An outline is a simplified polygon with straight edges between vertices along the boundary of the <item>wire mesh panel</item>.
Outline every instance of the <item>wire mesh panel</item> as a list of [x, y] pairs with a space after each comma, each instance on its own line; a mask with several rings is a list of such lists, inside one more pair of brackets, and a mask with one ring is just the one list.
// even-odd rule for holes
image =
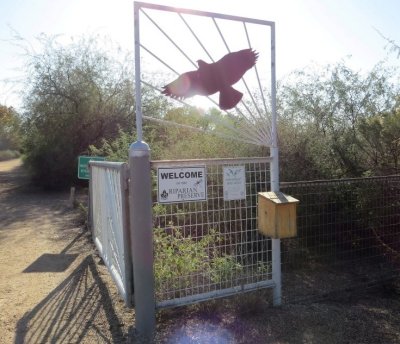
[[116, 284], [121, 295], [128, 306], [131, 304], [132, 288], [132, 268], [129, 239], [127, 183], [127, 165], [124, 163], [100, 162], [90, 162], [91, 192], [91, 205], [93, 238], [100, 255], [106, 265]]
[[283, 241], [282, 262], [284, 299], [289, 302], [309, 298], [316, 298], [349, 289], [368, 287], [393, 277], [399, 276], [400, 268], [400, 176], [309, 182], [281, 183], [281, 190], [299, 199], [298, 214], [298, 237]]
[[[153, 170], [162, 167], [205, 166], [207, 182], [207, 201], [183, 202], [164, 204], [157, 202], [157, 180], [154, 189], [153, 215], [154, 221], [154, 240], [156, 297], [157, 307], [175, 306], [232, 294], [243, 291], [273, 286], [271, 279], [271, 241], [257, 232], [257, 192], [266, 191], [269, 186], [269, 158], [250, 158], [242, 159], [175, 161], [156, 161], [152, 163]], [[245, 171], [245, 194], [241, 200], [224, 200], [224, 169], [228, 167], [243, 167]]]

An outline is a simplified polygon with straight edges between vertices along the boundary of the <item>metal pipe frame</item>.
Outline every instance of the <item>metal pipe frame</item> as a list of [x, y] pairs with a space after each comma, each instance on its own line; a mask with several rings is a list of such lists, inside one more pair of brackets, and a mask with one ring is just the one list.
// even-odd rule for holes
[[159, 302], [156, 305], [157, 308], [166, 308], [175, 307], [183, 305], [187, 305], [197, 303], [203, 301], [231, 296], [240, 293], [250, 292], [255, 290], [267, 288], [271, 288], [275, 287], [275, 283], [271, 280], [266, 280], [268, 281], [263, 281], [229, 288], [217, 290], [210, 292], [198, 294], [180, 298], [167, 300]]

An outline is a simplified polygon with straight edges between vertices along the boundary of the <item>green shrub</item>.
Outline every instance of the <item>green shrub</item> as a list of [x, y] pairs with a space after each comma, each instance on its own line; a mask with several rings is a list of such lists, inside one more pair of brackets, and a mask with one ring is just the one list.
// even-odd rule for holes
[[243, 269], [242, 265], [237, 262], [234, 256], [230, 255], [224, 255], [219, 257], [218, 256], [213, 258], [210, 263], [210, 270], [211, 280], [215, 283], [223, 283], [226, 281], [230, 280], [235, 276], [241, 273]]
[[20, 153], [18, 151], [12, 150], [2, 150], [4, 151], [0, 151], [0, 161], [4, 161], [13, 159], [18, 158], [20, 157]]
[[203, 279], [207, 280], [211, 283], [218, 283], [222, 284], [243, 271], [241, 264], [237, 262], [235, 256], [231, 254], [222, 253], [219, 248], [219, 244], [223, 241], [221, 234], [214, 230], [210, 230], [209, 233], [200, 238], [193, 238], [190, 236], [184, 236], [181, 229], [176, 227], [171, 223], [171, 227], [167, 230], [160, 228], [154, 228], [155, 275], [156, 287], [157, 292], [162, 293], [164, 288], [169, 290], [186, 288], [193, 284], [194, 275], [201, 275]]

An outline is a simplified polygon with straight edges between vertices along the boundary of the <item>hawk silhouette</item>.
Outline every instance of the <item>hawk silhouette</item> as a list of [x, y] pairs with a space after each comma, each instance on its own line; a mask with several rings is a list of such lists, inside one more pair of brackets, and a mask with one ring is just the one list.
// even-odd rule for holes
[[207, 63], [202, 60], [198, 60], [198, 69], [194, 71], [190, 71], [182, 74], [175, 80], [163, 87], [162, 93], [175, 99], [183, 99], [198, 95], [208, 96], [213, 94], [219, 92], [219, 107], [223, 110], [227, 110], [235, 107], [242, 98], [243, 94], [232, 87], [235, 83], [239, 81], [247, 71], [255, 65], [258, 57], [258, 53], [251, 49], [245, 49], [235, 52], [229, 53], [214, 63]]

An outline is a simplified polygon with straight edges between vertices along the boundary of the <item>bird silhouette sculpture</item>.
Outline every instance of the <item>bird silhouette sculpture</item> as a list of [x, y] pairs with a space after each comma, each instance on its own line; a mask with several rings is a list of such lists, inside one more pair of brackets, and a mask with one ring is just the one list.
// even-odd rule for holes
[[208, 96], [220, 91], [219, 98], [219, 107], [223, 110], [227, 110], [235, 107], [242, 98], [243, 94], [231, 87], [242, 78], [245, 73], [255, 65], [258, 57], [258, 53], [251, 49], [245, 49], [235, 52], [229, 53], [214, 63], [207, 63], [202, 60], [198, 60], [198, 69], [194, 71], [190, 71], [182, 74], [174, 81], [163, 87], [162, 93], [175, 99], [184, 99], [197, 95]]

